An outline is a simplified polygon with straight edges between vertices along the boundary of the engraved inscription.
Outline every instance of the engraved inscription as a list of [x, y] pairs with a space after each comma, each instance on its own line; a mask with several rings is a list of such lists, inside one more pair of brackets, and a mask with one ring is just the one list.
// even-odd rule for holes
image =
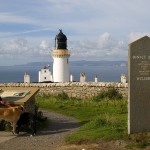
[[136, 79], [139, 80], [150, 80], [150, 56], [142, 55], [136, 55], [132, 56], [132, 58], [135, 62], [136, 60], [137, 68], [138, 70]]

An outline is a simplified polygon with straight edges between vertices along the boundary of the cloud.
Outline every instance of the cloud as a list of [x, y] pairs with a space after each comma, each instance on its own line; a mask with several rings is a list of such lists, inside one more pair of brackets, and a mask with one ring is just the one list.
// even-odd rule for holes
[[16, 40], [12, 40], [5, 42], [2, 46], [1, 50], [1, 54], [6, 55], [17, 55], [15, 56], [20, 55], [27, 52], [28, 51], [27, 42], [25, 39], [18, 39]]
[[107, 32], [104, 33], [99, 37], [97, 42], [97, 46], [102, 49], [107, 49], [109, 47], [110, 48], [114, 46], [115, 42], [113, 38], [111, 38], [111, 35]]
[[118, 1], [114, 0], [109, 1], [103, 0], [92, 0], [72, 0], [74, 1], [66, 0], [29, 0], [31, 1], [23, 0], [13, 0], [13, 4], [9, 2], [11, 0], [6, 0], [1, 2], [0, 9], [0, 21], [1, 25], [0, 32], [0, 55], [2, 56], [14, 58], [26, 58], [30, 61], [35, 60], [39, 60], [50, 57], [49, 50], [54, 44], [54, 40], [55, 36], [58, 32], [59, 28], [63, 30], [66, 35], [68, 39], [68, 47], [71, 51], [71, 59], [83, 59], [100, 60], [104, 59], [106, 60], [127, 59], [127, 54], [128, 44], [133, 41], [146, 35], [150, 36], [150, 26], [149, 28], [150, 20], [149, 9], [150, 1], [146, 0], [125, 0], [127, 1], [122, 0]]
[[[113, 0], [109, 1], [103, 0], [98, 1], [96, 0], [91, 1], [89, 0], [76, 0], [71, 1], [67, 0], [60, 0], [62, 1], [56, 0], [57, 1], [51, 0], [44, 0], [40, 1], [40, 0], [35, 1], [33, 0], [28, 1], [22, 0], [24, 1], [14, 0], [13, 5], [9, 3], [9, 0], [6, 0], [1, 3], [0, 10], [1, 10], [0, 15], [0, 23], [16, 23], [21, 26], [24, 24], [30, 24], [32, 28], [21, 32], [20, 33], [31, 35], [34, 31], [35, 35], [41, 29], [46, 28], [50, 28], [52, 32], [59, 28], [66, 29], [66, 31], [76, 34], [78, 37], [82, 36], [86, 37], [88, 33], [91, 37], [107, 31], [112, 34], [112, 33], [120, 35], [121, 34], [125, 34], [130, 33], [127, 31], [132, 31], [137, 30], [141, 28], [146, 30], [149, 23], [149, 12], [148, 14], [149, 8], [149, 1], [145, 0], [141, 1], [142, 0], [134, 1], [136, 0], [128, 1], [130, 0], [122, 1], [124, 0], [117, 1]], [[19, 32], [15, 32], [15, 34]]]
[[42, 40], [40, 44], [40, 48], [43, 49], [48, 49], [49, 48], [49, 44], [46, 40]]
[[[127, 60], [128, 50], [128, 45], [129, 43], [146, 35], [150, 35], [150, 33], [132, 32], [125, 38], [127, 39], [118, 39], [113, 36], [108, 32], [104, 32], [98, 36], [99, 37], [94, 39], [76, 40], [69, 40], [68, 43], [68, 48], [71, 52], [71, 60], [79, 60], [83, 59], [88, 60]], [[15, 38], [17, 39], [12, 39], [1, 43], [0, 51], [1, 57], [3, 56], [9, 58], [15, 59], [19, 58], [28, 58], [28, 62], [34, 59], [34, 61], [41, 61], [45, 58], [48, 59], [46, 58], [52, 59], [50, 55], [51, 50], [53, 50], [52, 46], [54, 41], [54, 38], [48, 39], [43, 39], [39, 38], [38, 40], [33, 38], [31, 41], [31, 39], [21, 38]]]
[[[71, 60], [78, 60], [82, 59], [91, 60], [110, 60], [123, 59], [123, 60], [127, 59], [127, 43], [122, 40], [118, 40], [111, 36], [110, 33], [106, 32], [102, 34], [96, 39], [98, 40], [82, 40], [78, 41], [76, 40], [69, 42], [68, 43], [68, 48], [71, 52]], [[51, 46], [54, 41], [49, 41], [44, 39], [40, 39], [37, 41], [32, 40], [24, 38], [15, 38], [17, 39], [13, 39], [6, 41], [1, 45], [0, 50], [1, 56], [3, 56], [6, 58], [19, 59], [23, 58], [23, 59], [27, 57], [28, 61], [32, 61], [34, 58], [34, 61], [41, 61], [45, 58], [46, 60], [47, 58], [51, 59], [50, 53], [51, 51]]]
[[111, 37], [110, 33], [106, 32], [102, 34], [101, 34], [97, 40], [95, 41], [84, 41], [73, 43], [72, 43], [74, 48], [73, 49], [71, 53], [74, 59], [77, 58], [81, 59], [102, 60], [114, 60], [123, 59], [123, 60], [127, 59], [127, 44], [126, 42], [122, 40], [118, 40], [113, 37]]
[[34, 20], [29, 17], [23, 16], [19, 16], [14, 13], [10, 12], [0, 12], [0, 23], [19, 23], [24, 24], [22, 23], [26, 24], [30, 23], [28, 24], [34, 23], [35, 25], [35, 20]]
[[28, 57], [31, 61], [33, 57], [40, 57], [47, 56], [49, 54], [48, 49], [49, 51], [48, 47], [48, 43], [44, 40], [43, 39], [39, 45], [36, 45], [39, 43], [34, 44], [33, 45], [31, 40], [30, 43], [27, 39], [23, 38], [19, 38], [17, 39], [13, 39], [6, 42], [1, 45], [0, 50], [1, 56], [7, 57], [11, 57], [16, 58], [16, 59], [20, 57], [21, 58]]
[[128, 39], [129, 43], [135, 42], [134, 41], [139, 39], [145, 36], [150, 36], [150, 32], [131, 32], [128, 37]]

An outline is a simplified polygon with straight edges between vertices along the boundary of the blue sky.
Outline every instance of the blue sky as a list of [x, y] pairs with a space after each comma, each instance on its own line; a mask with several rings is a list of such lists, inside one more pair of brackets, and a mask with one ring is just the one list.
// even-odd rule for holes
[[54, 47], [54, 38], [61, 28], [68, 39], [68, 48], [71, 52], [70, 60], [127, 60], [128, 50], [128, 44], [139, 38], [140, 38], [146, 35], [150, 36], [150, 15], [149, 11], [150, 1], [148, 0], [84, 0], [15, 0], [1, 0], [0, 11], [0, 65], [8, 65], [21, 64], [38, 61], [52, 61], [51, 51]]

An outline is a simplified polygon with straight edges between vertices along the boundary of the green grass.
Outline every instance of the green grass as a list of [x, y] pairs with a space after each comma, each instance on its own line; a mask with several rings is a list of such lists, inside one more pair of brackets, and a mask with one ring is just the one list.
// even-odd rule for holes
[[36, 101], [39, 106], [43, 108], [52, 110], [66, 115], [71, 116], [79, 120], [81, 124], [81, 125], [80, 129], [76, 132], [72, 134], [67, 137], [67, 141], [71, 143], [74, 142], [78, 142], [86, 140], [95, 140], [99, 139], [110, 140], [115, 140], [126, 139], [127, 137], [127, 100], [108, 100], [94, 101], [91, 99], [87, 99], [83, 100], [72, 98], [67, 98], [66, 96], [66, 100], [62, 95], [62, 98], [59, 94], [59, 98], [56, 96], [49, 96], [43, 95], [45, 96], [38, 96], [36, 97]]
[[140, 148], [141, 149], [142, 148], [143, 149], [147, 147], [148, 146], [150, 146], [150, 143], [146, 141], [144, 142], [136, 142], [129, 144], [125, 146], [127, 149]]
[[105, 114], [101, 115], [92, 119], [81, 127], [79, 131], [75, 133], [71, 136], [69, 138], [70, 142], [71, 141], [75, 140], [72, 138], [77, 137], [78, 137], [78, 134], [82, 135], [82, 138], [83, 140], [86, 139], [94, 140], [99, 139], [112, 140], [116, 140], [125, 138], [126, 132], [126, 124], [122, 123], [122, 120], [117, 120], [121, 117], [117, 116], [116, 118], [112, 115], [108, 114]]

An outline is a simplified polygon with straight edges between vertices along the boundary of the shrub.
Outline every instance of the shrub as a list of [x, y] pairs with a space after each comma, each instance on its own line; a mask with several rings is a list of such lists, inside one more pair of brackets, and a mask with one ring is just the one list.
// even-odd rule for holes
[[59, 100], [68, 100], [69, 98], [69, 96], [64, 92], [61, 93], [56, 96]]
[[12, 129], [12, 128], [9, 122], [2, 120], [1, 119], [0, 126], [0, 131], [11, 131]]
[[105, 99], [112, 99], [110, 100], [114, 99], [118, 99], [116, 100], [121, 99], [123, 98], [122, 94], [120, 94], [118, 90], [114, 88], [109, 88], [107, 91], [103, 91], [96, 96], [93, 97], [93, 100], [97, 101]]

